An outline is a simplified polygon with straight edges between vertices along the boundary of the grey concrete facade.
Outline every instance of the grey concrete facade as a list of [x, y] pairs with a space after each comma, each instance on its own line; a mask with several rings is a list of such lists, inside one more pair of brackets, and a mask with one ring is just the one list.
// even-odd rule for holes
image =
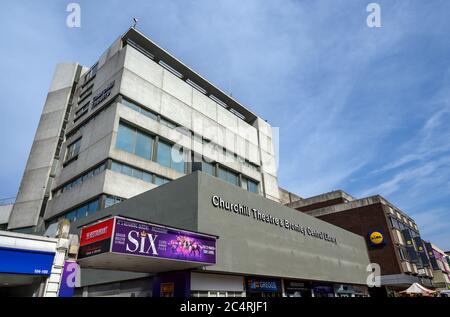
[[14, 205], [12, 204], [8, 204], [10, 205], [1, 205], [0, 208], [0, 225], [4, 225], [8, 224], [11, 213]]
[[[32, 230], [42, 232], [42, 220], [53, 223], [71, 211], [96, 199], [104, 206], [106, 197], [127, 199], [156, 187], [154, 183], [112, 171], [111, 162], [117, 162], [168, 180], [175, 180], [192, 171], [192, 163], [187, 163], [185, 174], [164, 166], [151, 159], [146, 159], [118, 149], [116, 145], [119, 125], [122, 121], [167, 143], [180, 145], [187, 151], [189, 157], [199, 154], [215, 164], [236, 173], [243, 185], [242, 177], [257, 182], [259, 194], [279, 202], [277, 174], [272, 128], [268, 123], [208, 82], [135, 29], [130, 29], [113, 43], [90, 69], [76, 64], [58, 66], [50, 90], [12, 214], [10, 218], [9, 229], [35, 228]], [[107, 165], [105, 170], [68, 189], [68, 185], [101, 164]], [[80, 139], [79, 150], [74, 158], [69, 157], [69, 148]], [[125, 99], [144, 109], [140, 112], [125, 105]], [[158, 117], [157, 121], [141, 112], [150, 110]], [[166, 125], [167, 120], [179, 128]], [[179, 129], [188, 130], [190, 136]]]
[[62, 142], [64, 128], [70, 106], [72, 92], [73, 88], [81, 73], [81, 67], [77, 64], [59, 64], [56, 68], [46, 101], [43, 110], [23, 176], [18, 193], [9, 221], [8, 229], [12, 230], [21, 228], [34, 227], [38, 225], [39, 218], [42, 216], [46, 206], [46, 200], [50, 198], [56, 167], [59, 161], [60, 152], [59, 148]]
[[[206, 267], [202, 271], [226, 274], [251, 275], [356, 284], [365, 284], [367, 275], [366, 268], [369, 263], [366, 245], [362, 237], [302, 213], [256, 194], [250, 193], [220, 180], [200, 172], [196, 172], [178, 180], [159, 187], [101, 211], [97, 214], [74, 223], [72, 227], [72, 233], [77, 233], [82, 226], [109, 216], [122, 216], [184, 229], [201, 232], [218, 236], [217, 253], [217, 265]], [[336, 243], [317, 238], [245, 215], [215, 207], [211, 201], [214, 196], [220, 197], [225, 201], [256, 209], [266, 214], [324, 232], [336, 237]], [[86, 275], [81, 271], [82, 285], [101, 284], [115, 279], [128, 278], [130, 273], [123, 273], [102, 271], [102, 279], [89, 270]]]

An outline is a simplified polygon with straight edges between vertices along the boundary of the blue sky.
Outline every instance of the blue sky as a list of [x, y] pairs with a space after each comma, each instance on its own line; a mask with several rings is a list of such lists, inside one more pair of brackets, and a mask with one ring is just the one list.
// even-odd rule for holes
[[2, 46], [0, 53], [0, 106], [0, 143], [2, 151], [0, 158], [0, 197], [10, 197], [16, 194], [51, 79], [54, 66], [57, 62], [77, 61], [90, 67], [111, 43], [130, 26], [132, 17], [138, 16], [140, 30], [219, 87], [232, 93], [235, 98], [280, 129], [280, 158], [279, 181], [281, 186], [306, 197], [341, 188], [356, 197], [379, 193], [417, 220], [423, 237], [446, 249], [450, 249], [450, 95], [450, 42], [447, 37], [450, 30], [450, 0], [412, 1], [378, 1], [382, 10], [382, 28], [372, 29], [366, 26], [368, 0], [339, 0], [291, 1], [287, 0], [161, 1], [79, 1], [82, 11], [82, 28], [66, 28], [66, 6], [71, 1], [53, 0], [39, 1], [3, 0], [0, 15]]

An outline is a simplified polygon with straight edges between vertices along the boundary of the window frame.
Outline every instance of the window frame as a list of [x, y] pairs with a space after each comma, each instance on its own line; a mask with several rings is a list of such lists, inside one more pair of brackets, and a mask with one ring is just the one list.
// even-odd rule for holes
[[[81, 143], [82, 137], [79, 137], [74, 141], [69, 144], [66, 149], [65, 158], [64, 162], [67, 164], [72, 161], [77, 159], [81, 149]], [[74, 154], [76, 148], [77, 150], [76, 154], [75, 152]]]

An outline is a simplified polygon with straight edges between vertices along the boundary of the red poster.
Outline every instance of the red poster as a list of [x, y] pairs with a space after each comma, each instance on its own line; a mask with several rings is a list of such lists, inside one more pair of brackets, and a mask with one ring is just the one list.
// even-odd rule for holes
[[83, 246], [100, 241], [111, 238], [113, 229], [114, 222], [114, 218], [110, 219], [88, 227], [82, 228], [80, 236], [81, 236], [80, 241], [80, 247]]

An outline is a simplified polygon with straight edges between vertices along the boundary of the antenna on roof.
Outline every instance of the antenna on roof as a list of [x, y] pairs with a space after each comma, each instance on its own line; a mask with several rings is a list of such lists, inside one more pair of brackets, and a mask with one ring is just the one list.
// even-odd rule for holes
[[230, 74], [229, 81], [229, 93], [230, 97], [233, 97], [232, 88], [231, 80], [231, 76]]
[[134, 17], [133, 20], [133, 24], [132, 28], [135, 29], [137, 25], [138, 21], [138, 19]]

